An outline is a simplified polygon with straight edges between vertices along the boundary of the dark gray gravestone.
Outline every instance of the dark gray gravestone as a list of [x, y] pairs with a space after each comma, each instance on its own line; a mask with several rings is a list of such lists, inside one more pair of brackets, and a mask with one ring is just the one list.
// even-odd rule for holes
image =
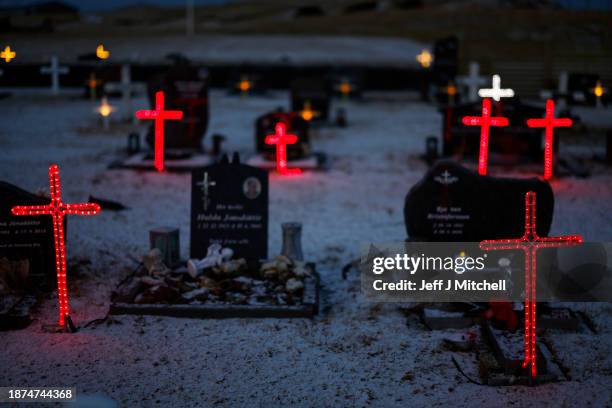
[[200, 259], [205, 257], [208, 247], [215, 242], [233, 249], [235, 258], [245, 258], [250, 265], [255, 265], [260, 261], [267, 258], [269, 197], [268, 182], [268, 171], [238, 163], [234, 159], [233, 163], [222, 162], [193, 171], [192, 176], [191, 229], [190, 257]]
[[308, 102], [312, 110], [316, 112], [313, 121], [327, 121], [329, 117], [329, 113], [331, 102], [331, 88], [327, 80], [319, 77], [300, 77], [293, 80], [290, 86], [291, 110], [295, 112], [299, 112], [303, 110]]
[[[20, 282], [7, 282], [10, 289], [20, 290], [39, 289], [47, 288], [54, 282], [55, 270], [55, 258], [54, 241], [52, 221], [50, 216], [12, 216], [11, 207], [18, 205], [44, 205], [49, 204], [50, 200], [30, 193], [6, 182], [0, 182], [0, 261], [6, 265], [21, 265], [18, 267], [27, 269], [26, 276], [19, 279]], [[10, 280], [10, 276], [2, 278]], [[4, 273], [11, 273], [5, 269]]]
[[452, 161], [440, 161], [429, 170], [422, 180], [412, 187], [406, 197], [404, 212], [407, 233], [410, 239], [427, 241], [454, 242], [477, 242], [487, 239], [514, 238], [522, 236], [524, 229], [525, 195], [528, 191], [536, 191], [537, 233], [541, 236], [547, 236], [552, 222], [554, 203], [554, 196], [550, 185], [545, 181], [536, 178], [526, 179], [501, 178], [482, 176]]
[[306, 156], [310, 153], [309, 134], [309, 124], [296, 112], [270, 112], [257, 118], [255, 125], [255, 135], [256, 151], [265, 155], [268, 160], [275, 160], [276, 156], [276, 146], [264, 143], [267, 135], [275, 134], [275, 128], [277, 123], [281, 122], [286, 125], [287, 134], [295, 134], [298, 138], [297, 143], [286, 146], [287, 156], [289, 160], [299, 159]]

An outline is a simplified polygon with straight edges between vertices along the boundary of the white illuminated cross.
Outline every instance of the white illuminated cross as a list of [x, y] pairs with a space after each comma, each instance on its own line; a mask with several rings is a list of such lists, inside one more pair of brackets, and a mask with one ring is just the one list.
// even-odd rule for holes
[[497, 102], [501, 101], [501, 98], [514, 96], [514, 90], [510, 88], [501, 89], [501, 80], [500, 76], [496, 74], [492, 78], [492, 88], [483, 88], [478, 91], [478, 95], [483, 98], [491, 98]]
[[478, 94], [479, 86], [484, 85], [486, 81], [485, 77], [479, 75], [480, 65], [476, 62], [470, 62], [469, 67], [469, 75], [463, 76], [458, 77], [458, 82], [462, 85], [468, 87], [468, 101], [473, 102], [478, 101]]

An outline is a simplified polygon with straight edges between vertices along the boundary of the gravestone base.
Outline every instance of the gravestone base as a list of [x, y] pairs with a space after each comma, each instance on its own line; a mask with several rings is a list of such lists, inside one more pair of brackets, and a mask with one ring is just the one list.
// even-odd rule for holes
[[[203, 167], [211, 164], [215, 161], [213, 157], [203, 152], [186, 152], [165, 153], [164, 162], [164, 170], [172, 172], [189, 172], [195, 169]], [[153, 153], [141, 152], [130, 156], [126, 159], [115, 161], [109, 165], [109, 169], [127, 169], [143, 171], [156, 171], [154, 164]]]
[[[327, 168], [328, 164], [326, 154], [321, 152], [315, 152], [301, 159], [289, 160], [287, 162], [289, 168], [299, 168], [303, 170], [323, 170]], [[276, 161], [268, 160], [264, 154], [256, 154], [248, 159], [245, 163], [251, 166], [260, 168], [271, 171], [276, 169]]]
[[[304, 278], [304, 286], [301, 301], [294, 304], [281, 305], [262, 303], [255, 304], [213, 303], [202, 302], [189, 304], [183, 303], [159, 303], [139, 304], [116, 301], [116, 296], [114, 296], [108, 314], [119, 315], [129, 314], [134, 315], [152, 315], [174, 317], [209, 319], [240, 318], [313, 318], [319, 311], [319, 276], [313, 263], [305, 264], [311, 271], [311, 276]], [[114, 293], [119, 293], [122, 287], [130, 284], [132, 279], [128, 278], [121, 282]], [[139, 272], [135, 271], [134, 276]]]

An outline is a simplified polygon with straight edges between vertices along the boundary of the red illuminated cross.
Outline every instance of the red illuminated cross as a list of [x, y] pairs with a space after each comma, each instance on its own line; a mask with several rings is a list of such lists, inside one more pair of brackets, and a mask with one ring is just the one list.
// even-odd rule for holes
[[91, 203], [73, 204], [66, 204], [61, 201], [61, 197], [59, 168], [56, 164], [52, 164], [49, 168], [49, 175], [51, 202], [47, 205], [18, 206], [12, 207], [12, 214], [16, 216], [25, 216], [48, 215], [52, 216], [53, 224], [55, 254], [57, 278], [59, 310], [59, 325], [64, 326], [66, 317], [70, 315], [67, 290], [66, 277], [66, 256], [63, 217], [66, 215], [94, 215], [100, 212], [100, 208], [98, 204]]
[[536, 267], [537, 250], [541, 248], [547, 248], [567, 246], [574, 246], [582, 243], [582, 236], [574, 235], [554, 237], [538, 237], [536, 230], [536, 193], [531, 191], [525, 194], [525, 227], [523, 236], [515, 239], [485, 240], [480, 242], [480, 248], [485, 251], [494, 250], [523, 250], [525, 255], [525, 355], [523, 363], [523, 368], [530, 366], [532, 378], [537, 375], [536, 362]]
[[491, 117], [491, 100], [488, 98], [484, 98], [482, 102], [482, 116], [478, 117], [472, 116], [466, 116], [462, 118], [462, 124], [469, 126], [481, 126], [480, 145], [478, 167], [478, 173], [481, 175], [487, 175], [489, 132], [489, 127], [503, 127], [508, 126], [509, 122], [507, 118], [503, 117]]
[[568, 127], [572, 126], [572, 120], [568, 118], [554, 118], [554, 113], [555, 105], [553, 99], [548, 99], [546, 103], [545, 116], [543, 119], [527, 119], [527, 126], [531, 128], [536, 128], [540, 127], [545, 128], [544, 159], [544, 179], [549, 179], [552, 177], [553, 159], [553, 131], [555, 127]]
[[154, 141], [155, 145], [154, 150], [154, 165], [157, 170], [161, 172], [164, 168], [164, 120], [181, 120], [183, 117], [183, 111], [176, 111], [164, 110], [164, 94], [162, 90], [155, 93], [155, 110], [140, 110], [135, 113], [138, 119], [146, 119], [155, 120], [154, 130], [155, 136]]
[[275, 127], [275, 134], [266, 136], [265, 143], [271, 145], [276, 145], [276, 155], [277, 171], [282, 175], [299, 175], [302, 171], [298, 168], [293, 168], [289, 169], [287, 166], [287, 159], [286, 144], [295, 144], [299, 138], [295, 135], [286, 133], [286, 125], [280, 121]]

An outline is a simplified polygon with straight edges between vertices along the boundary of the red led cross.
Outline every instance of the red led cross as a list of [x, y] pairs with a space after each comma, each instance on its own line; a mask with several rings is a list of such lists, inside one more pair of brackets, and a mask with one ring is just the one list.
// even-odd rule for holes
[[100, 212], [100, 205], [93, 203], [67, 204], [62, 202], [61, 197], [59, 168], [56, 164], [52, 164], [49, 168], [49, 177], [51, 201], [48, 205], [16, 206], [12, 208], [12, 214], [16, 216], [24, 216], [51, 215], [53, 222], [53, 226], [57, 279], [59, 310], [59, 325], [64, 326], [66, 317], [70, 314], [68, 299], [66, 279], [66, 257], [64, 228], [63, 219], [65, 215], [94, 215]]
[[164, 94], [162, 90], [155, 93], [155, 110], [138, 110], [135, 114], [138, 119], [146, 119], [155, 120], [154, 130], [155, 136], [154, 141], [155, 145], [154, 150], [154, 165], [157, 170], [161, 172], [164, 168], [164, 120], [181, 120], [183, 117], [183, 111], [176, 111], [164, 110]]
[[583, 242], [581, 235], [574, 235], [554, 237], [538, 237], [536, 230], [536, 192], [530, 191], [525, 194], [525, 227], [523, 236], [515, 239], [485, 240], [480, 242], [480, 248], [485, 251], [494, 250], [523, 250], [525, 255], [525, 334], [524, 338], [525, 352], [523, 367], [530, 366], [531, 376], [535, 377], [537, 373], [536, 364], [536, 268], [537, 249], [546, 248], [569, 246], [574, 246]]
[[482, 102], [482, 116], [478, 117], [472, 116], [466, 116], [462, 118], [462, 124], [469, 126], [481, 126], [480, 145], [478, 167], [478, 173], [481, 175], [487, 175], [489, 132], [490, 127], [503, 127], [508, 126], [509, 122], [506, 117], [491, 117], [491, 100], [488, 98], [484, 98]]
[[545, 129], [544, 158], [544, 179], [549, 179], [552, 177], [553, 157], [553, 131], [555, 127], [568, 127], [572, 126], [572, 120], [568, 118], [554, 118], [554, 113], [555, 105], [553, 99], [548, 99], [546, 103], [545, 116], [543, 119], [527, 119], [527, 126], [531, 128], [536, 128], [540, 127]]
[[275, 134], [266, 136], [265, 143], [271, 145], [276, 145], [276, 157], [277, 171], [282, 175], [299, 175], [302, 171], [298, 168], [287, 168], [287, 159], [286, 144], [295, 144], [299, 138], [295, 135], [286, 133], [286, 126], [283, 122], [278, 122], [275, 127]]

